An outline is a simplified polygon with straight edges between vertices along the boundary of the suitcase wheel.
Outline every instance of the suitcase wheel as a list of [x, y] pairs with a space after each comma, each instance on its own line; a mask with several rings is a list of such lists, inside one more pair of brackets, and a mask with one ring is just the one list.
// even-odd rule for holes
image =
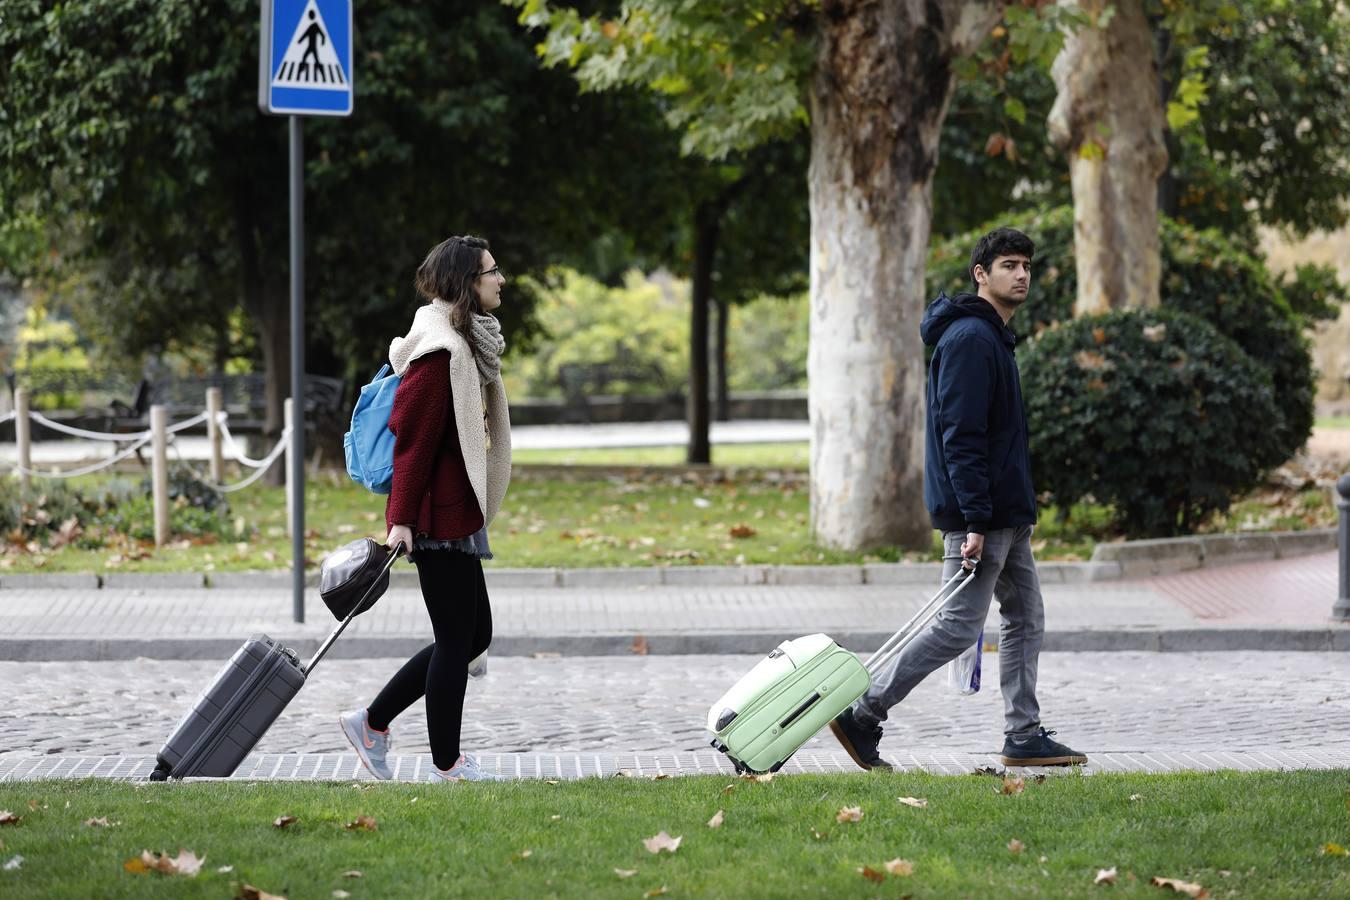
[[160, 762], [149, 776], [149, 781], [166, 781], [170, 772], [170, 767], [169, 767]]

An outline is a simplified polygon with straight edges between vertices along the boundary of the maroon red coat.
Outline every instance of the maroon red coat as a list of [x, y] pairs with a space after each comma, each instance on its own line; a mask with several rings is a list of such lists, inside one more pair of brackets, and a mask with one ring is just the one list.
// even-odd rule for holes
[[470, 536], [483, 527], [484, 518], [469, 480], [454, 417], [449, 370], [450, 352], [442, 349], [413, 360], [402, 377], [396, 391], [389, 426], [395, 437], [393, 485], [386, 506], [386, 526], [409, 525], [416, 536], [424, 534], [436, 540], [450, 540]]

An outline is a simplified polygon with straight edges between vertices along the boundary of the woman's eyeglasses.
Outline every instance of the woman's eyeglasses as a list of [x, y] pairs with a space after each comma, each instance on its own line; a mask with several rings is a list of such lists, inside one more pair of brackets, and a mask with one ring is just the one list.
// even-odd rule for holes
[[489, 269], [480, 272], [476, 274], [479, 277], [494, 275], [502, 275], [501, 271], [499, 266], [495, 266]]

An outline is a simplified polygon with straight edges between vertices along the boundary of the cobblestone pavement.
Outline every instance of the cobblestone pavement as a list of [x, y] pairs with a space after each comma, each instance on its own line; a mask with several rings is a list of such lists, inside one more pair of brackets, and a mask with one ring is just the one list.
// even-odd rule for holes
[[[1040, 695], [1045, 723], [1070, 745], [1084, 751], [1285, 750], [1350, 746], [1350, 669], [1338, 653], [1115, 653], [1044, 653], [1040, 668]], [[758, 659], [750, 656], [627, 657], [493, 658], [486, 679], [469, 682], [463, 742], [465, 749], [502, 753], [706, 751], [703, 725], [709, 705]], [[138, 660], [126, 662], [0, 663], [6, 701], [0, 715], [0, 756], [152, 756], [196, 695], [215, 673], [219, 663]], [[984, 690], [969, 698], [948, 691], [943, 671], [936, 673], [895, 710], [882, 745], [883, 752], [997, 752], [1002, 741], [996, 654], [985, 654]], [[337, 712], [369, 700], [401, 663], [401, 659], [344, 660], [328, 660], [256, 749], [260, 754], [349, 752], [336, 723]], [[396, 753], [428, 753], [424, 714], [419, 703], [394, 723]], [[838, 749], [828, 735], [814, 739], [805, 750], [834, 753]]]

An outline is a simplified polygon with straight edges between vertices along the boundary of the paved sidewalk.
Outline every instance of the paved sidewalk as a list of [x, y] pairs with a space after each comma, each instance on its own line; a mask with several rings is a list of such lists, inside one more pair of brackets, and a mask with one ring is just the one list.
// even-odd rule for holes
[[[559, 653], [575, 655], [763, 652], [785, 638], [823, 630], [856, 651], [872, 650], [929, 599], [933, 585], [641, 585], [609, 587], [598, 577], [594, 586], [539, 588], [493, 587], [494, 653], [501, 656]], [[1043, 585], [1047, 611], [1047, 650], [1267, 650], [1350, 651], [1350, 625], [1329, 620], [1337, 589], [1335, 552], [1291, 559], [1241, 564], [1136, 580]], [[0, 660], [225, 659], [249, 633], [264, 632], [292, 646], [304, 657], [314, 652], [335, 623], [314, 592], [306, 593], [306, 623], [292, 622], [289, 589], [149, 589], [106, 587], [102, 589], [7, 589], [0, 593]], [[419, 592], [393, 587], [373, 610], [356, 619], [331, 652], [335, 658], [405, 656], [426, 642], [430, 629]], [[987, 638], [996, 639], [997, 603], [990, 614]]]
[[[1046, 724], [1092, 759], [1088, 771], [1238, 768], [1350, 767], [1350, 670], [1332, 653], [1047, 653], [1041, 659], [1038, 691]], [[709, 706], [760, 656], [493, 657], [487, 678], [470, 682], [465, 704], [463, 746], [512, 774], [565, 777], [630, 769], [636, 773], [729, 771], [724, 759], [710, 750], [704, 726]], [[0, 663], [0, 682], [9, 686], [0, 718], [0, 777], [145, 777], [163, 740], [219, 666], [219, 660]], [[355, 759], [336, 722], [338, 712], [368, 702], [403, 659], [326, 661], [261, 741], [238, 775], [256, 778], [351, 778]], [[972, 697], [953, 694], [941, 670], [918, 686], [886, 722], [881, 752], [899, 766], [958, 773], [997, 763], [1002, 717], [997, 654], [985, 654], [985, 688]], [[419, 702], [393, 722], [394, 747], [409, 778], [427, 764], [429, 746], [423, 706]], [[826, 732], [807, 743], [795, 760], [806, 771], [854, 771]]]

